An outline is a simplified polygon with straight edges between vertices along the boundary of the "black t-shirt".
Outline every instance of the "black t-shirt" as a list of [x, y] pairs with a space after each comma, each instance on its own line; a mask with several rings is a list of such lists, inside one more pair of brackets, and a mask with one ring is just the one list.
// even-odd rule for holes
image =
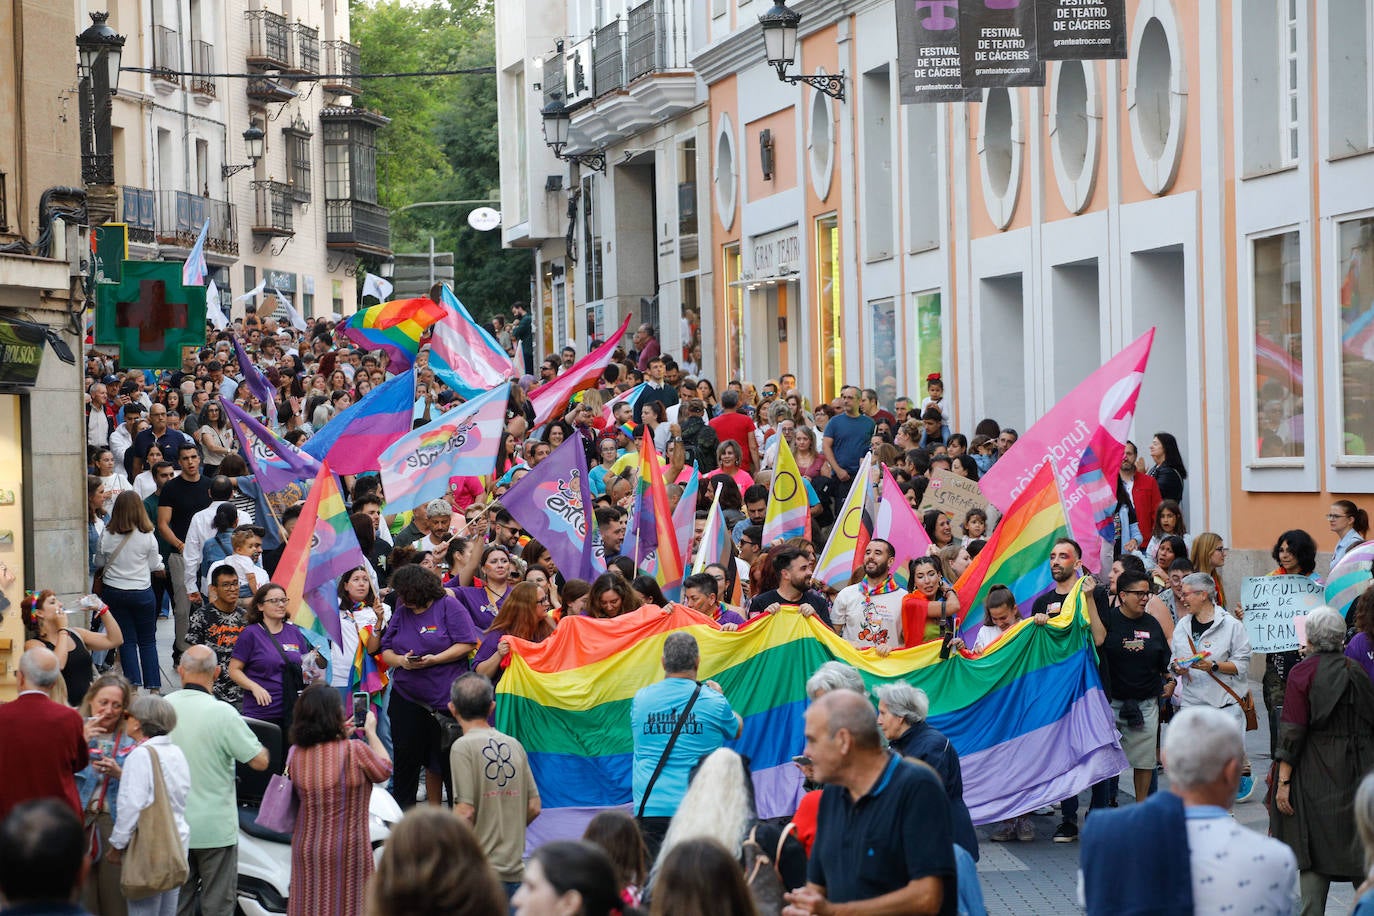
[[[1057, 614], [1065, 596], [1052, 590], [1037, 597], [1032, 605], [1032, 616], [1035, 614], [1044, 613], [1051, 617]], [[1093, 595], [1096, 602], [1099, 617], [1105, 621], [1105, 615], [1109, 604], [1108, 597], [1105, 587], [1099, 585], [1093, 591]]]
[[1194, 642], [1201, 638], [1212, 625], [1211, 621], [1204, 623], [1198, 620], [1196, 617], [1190, 616], [1190, 626], [1191, 632]]
[[823, 596], [812, 590], [807, 590], [799, 601], [794, 601], [783, 597], [779, 591], [775, 589], [764, 593], [751, 600], [749, 608], [749, 616], [752, 617], [764, 613], [767, 608], [775, 603], [784, 604], [805, 604], [813, 608], [816, 614], [827, 626], [831, 626], [829, 608]]
[[1131, 619], [1118, 608], [1110, 608], [1102, 619], [1106, 630], [1106, 638], [1098, 650], [1107, 660], [1110, 677], [1106, 682], [1109, 698], [1116, 700], [1145, 700], [1159, 697], [1161, 689], [1160, 675], [1166, 670], [1170, 657], [1170, 648], [1158, 621], [1149, 614], [1142, 614], [1139, 618]]
[[903, 761], [894, 753], [878, 782], [861, 798], [852, 802], [845, 786], [825, 786], [818, 809], [816, 835], [808, 866], [808, 880], [825, 888], [828, 901], [835, 903], [868, 900], [906, 887], [912, 880], [938, 876], [943, 884], [942, 916], [958, 913], [957, 873], [950, 807], [940, 780], [932, 770]]
[[176, 477], [164, 484], [159, 499], [159, 508], [171, 508], [171, 516], [169, 526], [179, 541], [184, 541], [187, 535], [190, 522], [195, 514], [211, 505], [210, 488], [210, 480], [208, 476], [202, 475], [197, 481], [191, 482], [182, 477]]

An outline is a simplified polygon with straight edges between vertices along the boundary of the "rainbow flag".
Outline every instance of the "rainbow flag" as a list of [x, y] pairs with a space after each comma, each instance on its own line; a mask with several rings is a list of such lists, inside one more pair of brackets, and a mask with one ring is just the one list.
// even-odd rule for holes
[[683, 492], [676, 507], [672, 513], [671, 520], [675, 535], [674, 542], [677, 547], [677, 555], [680, 559], [676, 580], [665, 580], [665, 567], [660, 563], [656, 572], [657, 580], [665, 595], [670, 600], [681, 600], [682, 581], [688, 574], [686, 568], [691, 557], [691, 548], [695, 525], [695, 515], [700, 483], [699, 467], [694, 463], [688, 481], [683, 487]]
[[[801, 775], [790, 758], [802, 752], [806, 679], [825, 661], [836, 660], [856, 667], [869, 686], [900, 680], [924, 689], [931, 699], [929, 721], [946, 735], [961, 756], [965, 799], [975, 823], [984, 824], [1016, 816], [1070, 796], [1126, 767], [1112, 713], [1099, 679], [1089, 623], [1077, 590], [1047, 626], [1022, 621], [978, 659], [958, 654], [941, 662], [937, 643], [896, 651], [884, 659], [858, 651], [816, 619], [789, 610], [762, 618], [736, 632], [724, 632], [703, 616], [676, 604], [667, 611], [639, 610], [613, 619], [565, 618], [552, 637], [537, 645], [517, 640], [497, 689], [496, 727], [518, 739], [525, 748], [543, 800], [543, 814], [531, 824], [527, 840], [530, 849], [553, 839], [575, 838], [600, 809], [630, 806], [633, 737], [627, 726], [633, 694], [662, 678], [661, 655], [666, 634], [683, 628], [695, 635], [701, 650], [700, 678], [716, 680], [744, 722], [742, 736], [730, 745], [751, 760], [760, 818], [791, 815], [802, 794]], [[1034, 766], [1006, 766], [1008, 760], [1036, 761]]]
[[360, 400], [337, 415], [302, 444], [302, 451], [320, 460], [329, 459], [339, 474], [355, 474], [380, 468], [380, 455], [396, 440], [411, 430], [414, 401], [415, 371], [407, 370], [373, 389]]
[[850, 491], [824, 548], [818, 558], [813, 578], [834, 589], [839, 589], [848, 585], [854, 570], [860, 535], [864, 530], [863, 519], [866, 496], [871, 489], [868, 485], [871, 473], [872, 455], [871, 451], [864, 458], [858, 471], [852, 479]]
[[771, 544], [780, 539], [784, 540], [795, 537], [810, 538], [811, 530], [809, 504], [806, 487], [785, 436], [779, 436], [775, 471], [770, 486], [762, 537], [764, 544]]
[[607, 338], [604, 344], [584, 357], [554, 379], [529, 391], [529, 399], [536, 413], [533, 426], [540, 427], [562, 416], [575, 394], [595, 386], [612, 357], [619, 341], [628, 328], [633, 316], [627, 315], [619, 329]]
[[389, 680], [385, 663], [381, 662], [366, 651], [366, 645], [372, 637], [374, 628], [370, 625], [360, 629], [360, 637], [353, 661], [349, 687], [372, 694], [378, 694], [384, 690]]
[[443, 318], [433, 325], [430, 347], [429, 366], [441, 380], [462, 397], [470, 399], [496, 387], [514, 375], [511, 358], [485, 329], [474, 320], [466, 308], [447, 285], [442, 285], [441, 299], [445, 307]]
[[1023, 615], [1029, 612], [1030, 602], [1053, 586], [1048, 558], [1055, 539], [1069, 536], [1068, 524], [1052, 464], [1047, 462], [1039, 470], [1030, 483], [1014, 500], [983, 549], [954, 586], [963, 616], [960, 628], [966, 642], [972, 642], [971, 635], [982, 625], [984, 617], [983, 603], [987, 593], [995, 583], [1009, 587]]
[[274, 579], [284, 583], [293, 622], [308, 634], [342, 645], [337, 585], [339, 578], [354, 568], [368, 565], [356, 537], [337, 477], [325, 460], [305, 503], [303, 510], [281, 557]]
[[659, 582], [681, 582], [683, 565], [677, 544], [677, 536], [662, 474], [662, 467], [650, 432], [646, 427], [642, 439], [633, 518], [635, 537], [634, 558], [637, 564], [652, 551], [657, 551], [657, 564], [654, 574]]
[[357, 311], [340, 327], [344, 334], [364, 349], [385, 351], [390, 359], [388, 370], [392, 372], [402, 372], [413, 364], [422, 337], [427, 330], [447, 314], [445, 308], [428, 297], [419, 297], [414, 299], [394, 300]]
[[725, 564], [731, 561], [731, 543], [728, 530], [719, 504], [720, 492], [718, 488], [713, 498], [701, 539], [693, 559], [692, 574], [703, 572], [705, 567], [713, 563]]

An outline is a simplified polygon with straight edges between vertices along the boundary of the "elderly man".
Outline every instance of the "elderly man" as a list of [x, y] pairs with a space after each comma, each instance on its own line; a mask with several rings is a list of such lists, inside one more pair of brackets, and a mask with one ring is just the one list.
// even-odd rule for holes
[[1242, 826], [1231, 815], [1244, 763], [1243, 731], [1229, 714], [1206, 705], [1181, 711], [1166, 730], [1161, 757], [1172, 788], [1127, 808], [1099, 811], [1086, 821], [1081, 852], [1080, 900], [1089, 914], [1146, 913], [1201, 913], [1292, 914], [1298, 867], [1293, 852], [1283, 843]]
[[679, 629], [665, 638], [662, 662], [665, 679], [636, 692], [630, 709], [633, 744], [633, 795], [636, 814], [652, 861], [656, 856], [669, 823], [687, 789], [690, 773], [698, 761], [742, 733], [742, 719], [734, 712], [716, 681], [696, 682], [701, 653], [695, 637]]
[[16, 675], [18, 695], [15, 700], [0, 706], [0, 761], [0, 821], [20, 803], [39, 798], [53, 798], [65, 802], [79, 817], [81, 808], [74, 775], [88, 765], [88, 749], [80, 714], [71, 708], [53, 701], [49, 694], [62, 676], [56, 655], [45, 647], [34, 647], [22, 653]]
[[183, 750], [191, 772], [191, 790], [186, 804], [185, 819], [190, 829], [189, 875], [180, 892], [178, 916], [190, 916], [198, 910], [204, 916], [230, 916], [234, 913], [237, 869], [237, 832], [235, 763], [243, 763], [256, 770], [266, 771], [270, 757], [234, 706], [216, 699], [211, 692], [220, 669], [211, 647], [197, 645], [186, 649], [177, 670], [184, 687], [166, 697], [177, 715], [178, 726], [172, 734], [173, 743]]
[[806, 755], [812, 761], [816, 780], [826, 784], [820, 800], [816, 837], [809, 862], [807, 886], [788, 892], [785, 916], [834, 913], [836, 904], [864, 901], [871, 912], [955, 915], [958, 906], [957, 869], [949, 804], [938, 776], [929, 767], [909, 762], [883, 747], [877, 718], [871, 703], [863, 695], [842, 688], [825, 694], [808, 709], [805, 719]]

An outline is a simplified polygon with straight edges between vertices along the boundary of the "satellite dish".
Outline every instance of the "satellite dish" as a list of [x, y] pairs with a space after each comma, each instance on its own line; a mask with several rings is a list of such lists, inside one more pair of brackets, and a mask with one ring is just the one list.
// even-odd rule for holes
[[469, 212], [468, 222], [471, 227], [479, 231], [489, 231], [501, 225], [501, 212], [488, 207], [481, 207]]

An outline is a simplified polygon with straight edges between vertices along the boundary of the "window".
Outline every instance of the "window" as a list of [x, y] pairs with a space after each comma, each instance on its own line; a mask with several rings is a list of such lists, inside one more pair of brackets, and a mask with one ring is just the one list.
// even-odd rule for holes
[[302, 297], [303, 316], [307, 318], [311, 319], [316, 318], [314, 302], [315, 298], [313, 294], [305, 293]]
[[817, 301], [818, 305], [817, 342], [821, 366], [820, 393], [821, 401], [828, 402], [837, 396], [841, 387], [845, 384], [843, 352], [843, 305], [841, 236], [837, 216], [831, 215], [816, 220], [817, 270]]
[[916, 295], [916, 309], [918, 352], [917, 357], [917, 374], [919, 379], [925, 379], [930, 373], [943, 373], [943, 333], [941, 293], [937, 291]]
[[350, 120], [331, 119], [324, 122], [325, 182], [326, 199], [335, 200], [350, 200], [377, 203], [375, 126], [360, 119]]
[[1254, 329], [1256, 434], [1254, 438], [1254, 457], [1258, 459], [1304, 457], [1303, 379], [1303, 315], [1300, 236], [1295, 231], [1253, 240], [1253, 279]]
[[980, 112], [979, 158], [981, 183], [985, 207], [989, 216], [999, 229], [1005, 229], [1011, 222], [1019, 194], [1022, 169], [1022, 135], [1019, 91], [998, 88], [986, 90]]
[[289, 180], [294, 199], [299, 202], [307, 202], [311, 200], [312, 179], [311, 142], [312, 134], [300, 128], [294, 126], [283, 131], [285, 141]]
[[1338, 224], [1338, 256], [1340, 317], [1341, 321], [1340, 360], [1342, 389], [1341, 400], [1342, 456], [1374, 456], [1374, 218], [1364, 218]]
[[697, 157], [695, 137], [678, 144], [678, 240], [681, 271], [696, 271], [699, 266], [699, 229], [697, 195]]
[[697, 275], [684, 277], [680, 280], [682, 328], [682, 364], [695, 367], [694, 375], [702, 372], [701, 321], [699, 295], [699, 279]]
[[734, 145], [732, 124], [728, 116], [722, 116], [717, 132], [714, 182], [718, 215], [724, 228], [728, 230], [732, 227], [735, 215], [737, 175], [735, 165]]
[[1137, 169], [1147, 190], [1156, 195], [1167, 192], [1175, 181], [1181, 160], [1183, 132], [1186, 119], [1187, 76], [1177, 20], [1171, 0], [1140, 0], [1135, 16], [1129, 53], [1127, 97], [1132, 143]]
[[726, 342], [725, 365], [725, 380], [743, 378], [744, 354], [743, 323], [743, 307], [744, 289], [742, 283], [742, 258], [740, 245], [736, 243], [722, 247], [722, 262], [724, 266], [724, 278], [723, 301], [725, 305], [725, 330]]
[[1284, 5], [1283, 27], [1281, 31], [1282, 44], [1279, 57], [1284, 66], [1284, 91], [1281, 98], [1282, 110], [1280, 121], [1283, 131], [1284, 164], [1295, 165], [1299, 158], [1300, 132], [1299, 103], [1299, 53], [1298, 0], [1280, 0]]
[[1374, 20], [1367, 0], [1324, 0], [1328, 31], [1329, 129], [1330, 157], [1335, 158], [1364, 153], [1373, 148], [1371, 102], [1374, 98], [1374, 67], [1369, 66], [1374, 57]]
[[583, 215], [583, 250], [584, 292], [585, 300], [589, 302], [601, 300], [604, 296], [602, 252], [602, 231], [600, 209], [596, 197], [598, 186], [595, 176], [583, 177], [581, 198]]
[[864, 196], [864, 251], [867, 261], [880, 260], [893, 256], [893, 193], [891, 107], [891, 83], [888, 68], [884, 66], [863, 75], [862, 155]]
[[326, 122], [324, 126], [325, 195], [327, 199], [349, 199], [352, 186], [351, 165], [347, 124]]
[[1240, 117], [1238, 122], [1242, 129], [1239, 154], [1243, 172], [1247, 176], [1264, 175], [1293, 164], [1287, 155], [1288, 93], [1284, 90], [1289, 80], [1288, 25], [1289, 0], [1246, 3], [1241, 9], [1240, 82]]
[[873, 357], [870, 369], [866, 374], [871, 385], [882, 390], [881, 403], [892, 404], [897, 386], [897, 335], [895, 302], [892, 298], [868, 303], [868, 338], [872, 351]]
[[257, 284], [257, 271], [255, 266], [249, 265], [244, 265], [244, 288], [245, 292], [256, 288]]

